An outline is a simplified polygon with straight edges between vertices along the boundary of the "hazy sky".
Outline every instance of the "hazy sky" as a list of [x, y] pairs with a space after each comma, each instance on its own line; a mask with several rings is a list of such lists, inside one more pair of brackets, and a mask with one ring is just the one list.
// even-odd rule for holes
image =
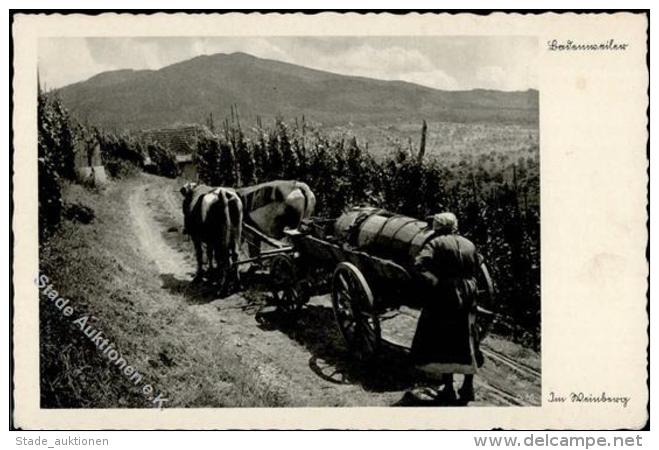
[[122, 69], [156, 69], [203, 54], [226, 53], [240, 51], [264, 58], [274, 59], [332, 72], [390, 80], [403, 80], [441, 89], [454, 90], [481, 88], [504, 90], [524, 90], [537, 87], [536, 71], [537, 41], [535, 37], [390, 37], [244, 37], [82, 38], [42, 38], [39, 43], [39, 69], [42, 82], [50, 89], [84, 80], [103, 71]]

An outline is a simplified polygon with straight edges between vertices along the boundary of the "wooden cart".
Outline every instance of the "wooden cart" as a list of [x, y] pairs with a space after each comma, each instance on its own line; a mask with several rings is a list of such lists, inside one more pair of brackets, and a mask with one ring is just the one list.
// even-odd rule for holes
[[[404, 305], [422, 307], [416, 301], [421, 298], [419, 282], [407, 269], [391, 260], [381, 258], [353, 248], [332, 236], [334, 220], [312, 220], [304, 223], [300, 229], [288, 232], [288, 243], [271, 240], [267, 243], [274, 249], [261, 252], [247, 261], [270, 259], [270, 277], [274, 302], [284, 311], [294, 314], [309, 301], [311, 294], [320, 283], [319, 273], [330, 277], [328, 289], [331, 293], [333, 310], [337, 325], [349, 349], [358, 357], [369, 358], [377, 355], [381, 345], [380, 321], [379, 316], [388, 310]], [[489, 311], [492, 305], [494, 290], [487, 266], [482, 262], [477, 279], [479, 314], [479, 325], [485, 333], [493, 316]]]

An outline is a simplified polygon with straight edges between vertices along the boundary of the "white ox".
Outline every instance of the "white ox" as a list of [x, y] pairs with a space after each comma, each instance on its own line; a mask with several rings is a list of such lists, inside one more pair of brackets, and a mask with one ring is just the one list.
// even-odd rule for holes
[[278, 180], [236, 189], [244, 205], [246, 223], [251, 224], [264, 233], [275, 238], [283, 237], [285, 228], [294, 229], [298, 228], [303, 220], [311, 217], [315, 209], [316, 199], [314, 194], [306, 183], [293, 180]]

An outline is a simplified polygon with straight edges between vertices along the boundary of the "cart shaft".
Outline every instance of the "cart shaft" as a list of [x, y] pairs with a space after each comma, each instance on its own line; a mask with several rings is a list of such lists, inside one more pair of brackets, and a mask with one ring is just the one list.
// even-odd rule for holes
[[293, 252], [294, 248], [293, 246], [286, 246], [270, 250], [266, 250], [261, 252], [258, 256], [242, 260], [236, 261], [233, 265], [240, 265], [255, 262], [266, 260], [271, 258], [277, 255]]

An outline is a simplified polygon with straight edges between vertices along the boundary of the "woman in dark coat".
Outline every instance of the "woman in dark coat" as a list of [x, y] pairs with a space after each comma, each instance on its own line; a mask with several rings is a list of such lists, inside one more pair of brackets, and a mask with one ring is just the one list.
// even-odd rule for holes
[[467, 239], [457, 234], [457, 219], [453, 213], [442, 213], [434, 216], [433, 225], [435, 236], [426, 243], [416, 258], [415, 267], [427, 288], [427, 296], [418, 324], [412, 347], [412, 357], [416, 365], [424, 372], [435, 375], [441, 373], [444, 389], [436, 400], [446, 402], [456, 401], [456, 394], [453, 387], [453, 373], [465, 374], [465, 381], [459, 393], [461, 402], [465, 403], [474, 399], [473, 384], [473, 375], [482, 363], [475, 321], [476, 303], [476, 277], [479, 267], [479, 256], [473, 243]]

